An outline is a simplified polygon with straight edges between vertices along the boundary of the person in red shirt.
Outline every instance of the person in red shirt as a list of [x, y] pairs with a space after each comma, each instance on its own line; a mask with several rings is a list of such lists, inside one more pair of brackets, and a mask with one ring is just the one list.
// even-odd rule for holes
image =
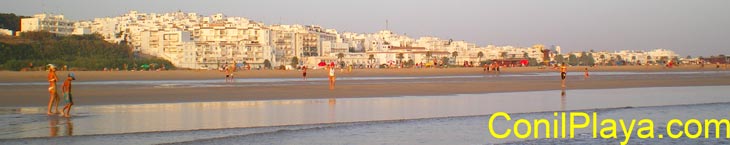
[[302, 66], [302, 72], [303, 80], [306, 80], [307, 78], [307, 67], [306, 66]]

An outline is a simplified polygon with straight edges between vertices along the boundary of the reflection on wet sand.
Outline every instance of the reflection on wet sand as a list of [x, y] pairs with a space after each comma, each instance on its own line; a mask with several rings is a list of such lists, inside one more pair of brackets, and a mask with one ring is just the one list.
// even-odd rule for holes
[[566, 90], [567, 90], [566, 88], [562, 88], [561, 93], [561, 110], [565, 110], [566, 106], [566, 100], [567, 102], [566, 95]]
[[58, 121], [59, 121], [57, 117], [51, 116], [47, 117], [49, 118], [49, 136], [54, 137], [58, 136], [59, 127], [58, 126]]
[[329, 123], [335, 123], [336, 121], [336, 99], [334, 98], [330, 98], [328, 101], [329, 114], [328, 115], [329, 119]]
[[[82, 106], [74, 108], [75, 115], [73, 119], [64, 119], [57, 117], [45, 117], [44, 107], [0, 108], [0, 112], [11, 114], [0, 114], [0, 139], [59, 136], [59, 131], [64, 127], [67, 135], [116, 134], [120, 133], [232, 128], [312, 124], [428, 118], [481, 115], [485, 115], [500, 111], [510, 113], [518, 113], [607, 108], [651, 106], [730, 102], [730, 97], [720, 90], [729, 90], [730, 86], [704, 86], [702, 87], [670, 87], [584, 90], [571, 90], [571, 106], [567, 105], [567, 89], [547, 91], [453, 95], [437, 96], [415, 96], [372, 98], [343, 98], [284, 100], [214, 102], [120, 105]], [[560, 91], [561, 97], [555, 96]], [[17, 111], [2, 111], [3, 109]]]
[[64, 123], [59, 125], [60, 118], [62, 118], [62, 117], [54, 116], [48, 116], [49, 128], [49, 135], [50, 137], [54, 137], [59, 136], [60, 126], [64, 126], [64, 132], [63, 136], [73, 136], [73, 124], [71, 118], [68, 118], [64, 117], [63, 118]]

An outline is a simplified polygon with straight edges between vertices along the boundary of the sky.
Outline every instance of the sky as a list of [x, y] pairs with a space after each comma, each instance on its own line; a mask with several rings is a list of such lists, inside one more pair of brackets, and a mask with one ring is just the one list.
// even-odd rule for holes
[[534, 44], [559, 45], [564, 52], [577, 51], [651, 50], [657, 48], [663, 48], [673, 50], [684, 57], [690, 55], [694, 57], [723, 54], [730, 55], [730, 8], [730, 0], [539, 0], [261, 0], [255, 1], [239, 0], [50, 0], [4, 0], [0, 13], [14, 13], [22, 15], [31, 15], [42, 12], [65, 15], [68, 20], [89, 20], [99, 17], [114, 17], [136, 10], [142, 13], [162, 13], [180, 11], [209, 15], [220, 13], [230, 16], [244, 17], [267, 24], [289, 24], [318, 25], [344, 32], [371, 33], [386, 29], [386, 19], [389, 30], [415, 38], [429, 36], [471, 42], [480, 46], [495, 45], [531, 46]]

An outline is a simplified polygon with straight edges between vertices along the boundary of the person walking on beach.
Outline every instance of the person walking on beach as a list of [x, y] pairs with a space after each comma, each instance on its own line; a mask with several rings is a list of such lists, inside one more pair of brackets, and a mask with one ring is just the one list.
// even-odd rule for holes
[[303, 80], [307, 80], [307, 67], [306, 66], [302, 66], [302, 74]]
[[49, 69], [48, 77], [49, 86], [48, 90], [50, 95], [50, 98], [48, 104], [48, 109], [47, 114], [50, 115], [54, 114], [54, 112], [52, 110], [54, 104], [55, 104], [56, 112], [55, 110], [56, 113], [59, 112], [58, 109], [58, 100], [59, 100], [56, 87], [56, 83], [58, 79], [55, 73], [56, 72], [56, 68], [55, 65], [51, 64], [48, 65]]
[[488, 64], [484, 63], [486, 64], [483, 64], [483, 68], [484, 66], [483, 71], [485, 73], [489, 72], [488, 71]]
[[718, 62], [716, 62], [716, 69], [719, 70], [720, 68], [720, 63]]
[[566, 87], [565, 82], [567, 75], [567, 65], [564, 63], [562, 63], [561, 67], [560, 65], [561, 79], [561, 83], [563, 88], [565, 88]]
[[326, 68], [328, 69], [329, 86], [330, 90], [333, 90], [335, 85], [335, 70], [334, 66], [330, 66]]
[[71, 82], [76, 79], [74, 73], [69, 73], [69, 74], [63, 84], [62, 89], [64, 96], [64, 102], [66, 103], [61, 113], [62, 113], [62, 116], [66, 117], [70, 117], [70, 110], [73, 105], [74, 105], [71, 92], [71, 86], [72, 86]]
[[588, 68], [585, 68], [584, 79], [588, 79], [590, 76], [589, 75]]
[[233, 77], [229, 75], [231, 75], [230, 67], [228, 65], [224, 65], [223, 68], [224, 73], [225, 71], [225, 82], [229, 82], [231, 77]]

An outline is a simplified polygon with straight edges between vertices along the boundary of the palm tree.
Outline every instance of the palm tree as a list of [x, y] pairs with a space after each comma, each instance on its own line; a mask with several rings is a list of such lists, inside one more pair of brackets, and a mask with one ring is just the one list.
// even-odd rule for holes
[[651, 56], [647, 56], [647, 59], [646, 57], [647, 65], [650, 61], [651, 62], [652, 57]]
[[338, 53], [337, 56], [338, 60], [339, 58], [341, 62], [342, 58], [344, 58], [345, 56], [345, 54], [343, 53]]
[[426, 54], [426, 58], [427, 56], [430, 60], [432, 56], [433, 55], [431, 51], [427, 51]]
[[523, 58], [528, 58], [529, 56], [530, 55], [526, 52], [523, 52]]
[[402, 63], [402, 59], [404, 58], [404, 54], [402, 53], [398, 53], [396, 57], [399, 61], [397, 62]]
[[293, 57], [291, 60], [291, 65], [292, 67], [296, 67], [299, 63], [299, 61], [297, 57]]
[[452, 57], [455, 58], [458, 56], [458, 52], [457, 51], [453, 51], [455, 52], [452, 52]]
[[[373, 61], [375, 60], [374, 55], [374, 54], [369, 54], [368, 58], [369, 62], [369, 65], [373, 65], [371, 64], [376, 62]], [[369, 66], [367, 67], [371, 67], [373, 66]]]
[[637, 57], [635, 56], [631, 56], [631, 60], [633, 60], [631, 62], [632, 64], [636, 62]]
[[508, 55], [508, 53], [506, 52], [501, 52], [501, 55], [499, 55], [503, 58], [501, 59], [505, 59]]
[[479, 62], [481, 62], [481, 60], [484, 55], [484, 53], [480, 51], [480, 53], [479, 51], [477, 55], [479, 59]]

